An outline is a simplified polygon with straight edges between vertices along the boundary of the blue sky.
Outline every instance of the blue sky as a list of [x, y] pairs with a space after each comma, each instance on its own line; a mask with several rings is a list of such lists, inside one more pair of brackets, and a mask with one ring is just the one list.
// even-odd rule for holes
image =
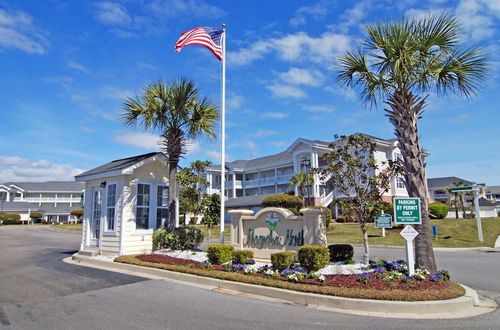
[[[463, 25], [466, 46], [482, 46], [492, 59], [490, 77], [478, 97], [469, 101], [453, 95], [442, 99], [430, 94], [429, 104], [419, 127], [423, 145], [431, 154], [428, 160], [428, 177], [457, 176], [491, 185], [500, 185], [499, 82], [499, 64], [500, 0], [452, 0], [310, 1], [230, 1], [174, 0], [72, 1], [68, 0], [0, 1], [0, 97], [2, 101], [0, 128], [0, 182], [15, 181], [71, 180], [73, 175], [111, 160], [153, 151], [156, 147], [155, 132], [127, 129], [120, 121], [122, 99], [140, 92], [148, 81], [162, 79], [167, 81], [180, 77], [193, 79], [204, 94], [220, 104], [220, 63], [207, 49], [197, 46], [186, 47], [181, 53], [175, 53], [174, 44], [183, 31], [200, 26], [220, 27], [222, 23], [227, 23], [227, 158], [232, 160], [263, 156], [282, 151], [298, 137], [330, 141], [334, 135], [361, 132], [384, 138], [394, 138], [393, 129], [383, 113], [383, 105], [367, 110], [359, 101], [356, 92], [336, 85], [335, 59], [340, 53], [357, 46], [362, 39], [364, 24], [444, 10], [459, 17]], [[184, 162], [200, 159], [218, 162], [220, 151], [219, 142], [200, 140], [192, 144]]]

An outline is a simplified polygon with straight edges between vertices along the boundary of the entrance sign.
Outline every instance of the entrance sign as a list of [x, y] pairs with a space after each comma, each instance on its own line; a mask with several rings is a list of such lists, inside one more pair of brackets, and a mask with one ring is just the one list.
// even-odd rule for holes
[[408, 225], [406, 225], [404, 229], [400, 232], [400, 235], [404, 237], [406, 241], [406, 252], [409, 276], [413, 276], [415, 272], [414, 267], [415, 260], [414, 262], [414, 253], [412, 243], [413, 239], [419, 234], [412, 226]]
[[389, 214], [379, 214], [375, 220], [375, 228], [391, 228], [393, 227], [392, 222], [392, 216]]
[[421, 224], [422, 222], [421, 215], [420, 198], [394, 198], [394, 206], [395, 224]]

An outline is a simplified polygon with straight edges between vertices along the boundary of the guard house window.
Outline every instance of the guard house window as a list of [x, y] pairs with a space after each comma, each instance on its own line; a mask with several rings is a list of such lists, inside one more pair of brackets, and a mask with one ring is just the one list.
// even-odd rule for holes
[[397, 176], [396, 179], [396, 187], [399, 188], [405, 188], [404, 181], [402, 176]]
[[106, 214], [106, 229], [109, 231], [114, 231], [115, 229], [115, 217], [116, 199], [116, 195], [117, 185], [115, 184], [109, 184], [107, 187], [107, 193]]
[[149, 229], [149, 217], [150, 195], [150, 185], [146, 184], [137, 184], [137, 194], [136, 217], [136, 229]]
[[157, 199], [156, 208], [156, 229], [162, 228], [168, 219], [168, 205], [169, 207], [168, 201], [169, 197], [168, 192], [168, 188], [167, 186], [159, 185], [157, 188], [157, 196], [156, 201]]

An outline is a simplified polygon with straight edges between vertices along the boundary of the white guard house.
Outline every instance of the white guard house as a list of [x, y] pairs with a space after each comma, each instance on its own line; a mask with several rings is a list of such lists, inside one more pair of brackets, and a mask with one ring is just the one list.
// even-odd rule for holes
[[123, 255], [147, 253], [152, 252], [152, 238], [153, 230], [160, 228], [166, 221], [168, 217], [168, 159], [162, 152], [155, 152], [113, 161], [83, 173], [75, 177], [76, 181], [85, 182], [85, 192], [82, 240], [80, 250], [81, 254]]

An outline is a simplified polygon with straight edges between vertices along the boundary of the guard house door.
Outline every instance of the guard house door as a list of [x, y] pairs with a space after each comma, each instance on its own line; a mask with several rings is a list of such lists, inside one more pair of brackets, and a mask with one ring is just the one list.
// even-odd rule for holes
[[90, 246], [98, 246], [99, 242], [100, 232], [100, 226], [102, 210], [102, 188], [94, 188], [92, 198], [92, 210], [90, 222]]

